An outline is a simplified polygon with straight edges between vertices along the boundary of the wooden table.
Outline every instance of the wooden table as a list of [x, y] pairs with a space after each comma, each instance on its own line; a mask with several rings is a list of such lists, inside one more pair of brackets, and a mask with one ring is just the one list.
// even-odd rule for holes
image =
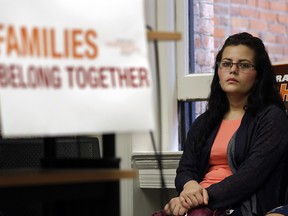
[[[137, 177], [137, 172], [133, 170], [105, 169], [92, 169], [32, 169], [10, 170], [0, 170], [0, 198], [1, 208], [10, 207], [10, 209], [20, 205], [35, 207], [36, 216], [40, 214], [44, 216], [87, 216], [104, 215], [108, 213], [111, 215], [119, 216], [120, 212], [119, 191], [119, 180], [124, 179], [132, 179]], [[108, 205], [109, 209], [104, 208]], [[30, 214], [29, 216], [35, 216]]]

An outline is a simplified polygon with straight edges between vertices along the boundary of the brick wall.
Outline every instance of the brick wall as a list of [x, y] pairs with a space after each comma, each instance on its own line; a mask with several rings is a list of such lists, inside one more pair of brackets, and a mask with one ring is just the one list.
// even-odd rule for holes
[[213, 0], [192, 0], [194, 9], [194, 41], [195, 63], [195, 71], [203, 73], [211, 72], [212, 67], [214, 62], [214, 51], [215, 53], [214, 44], [214, 9]]
[[288, 0], [193, 0], [194, 12], [195, 50], [195, 70], [199, 72], [211, 72], [213, 69], [214, 56], [221, 47], [225, 39], [230, 35], [239, 32], [246, 31], [254, 35], [259, 37], [263, 40], [271, 59], [272, 63], [285, 61], [288, 62]]
[[224, 41], [222, 40], [232, 34], [242, 31], [246, 31], [261, 38], [264, 42], [271, 58], [272, 62], [288, 61], [288, 0], [214, 0], [214, 24], [215, 32], [214, 30], [215, 49], [218, 51]]

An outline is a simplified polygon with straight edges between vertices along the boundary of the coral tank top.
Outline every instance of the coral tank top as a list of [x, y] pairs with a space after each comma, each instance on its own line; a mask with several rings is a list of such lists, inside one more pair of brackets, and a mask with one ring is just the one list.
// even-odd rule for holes
[[222, 122], [218, 131], [211, 150], [209, 164], [209, 168], [203, 180], [200, 184], [202, 187], [206, 188], [213, 184], [217, 183], [221, 181], [232, 174], [228, 164], [227, 150], [228, 144], [233, 135], [239, 127], [241, 122], [241, 118], [236, 120], [222, 120]]

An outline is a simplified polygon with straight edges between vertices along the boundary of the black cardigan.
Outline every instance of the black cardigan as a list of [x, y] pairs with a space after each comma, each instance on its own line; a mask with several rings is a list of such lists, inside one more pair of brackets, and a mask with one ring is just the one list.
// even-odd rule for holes
[[[234, 162], [236, 160], [237, 172], [222, 181], [207, 188], [209, 196], [209, 202], [208, 206], [212, 209], [234, 207], [238, 206], [244, 201], [250, 198], [254, 194], [256, 194], [257, 215], [263, 215], [270, 210], [284, 203], [285, 191], [288, 182], [286, 178], [287, 169], [288, 147], [288, 120], [284, 111], [273, 105], [270, 105], [253, 117], [245, 113], [242, 120], [235, 139], [235, 143]], [[203, 128], [205, 112], [195, 120], [190, 129], [185, 144], [182, 156], [180, 160], [175, 181], [175, 185], [179, 194], [181, 192], [185, 183], [190, 180], [194, 180], [201, 182], [208, 168], [211, 148], [220, 125], [220, 122], [211, 134], [206, 144], [201, 149], [201, 157], [197, 160], [195, 149], [195, 141], [198, 140], [199, 132], [199, 128]]]

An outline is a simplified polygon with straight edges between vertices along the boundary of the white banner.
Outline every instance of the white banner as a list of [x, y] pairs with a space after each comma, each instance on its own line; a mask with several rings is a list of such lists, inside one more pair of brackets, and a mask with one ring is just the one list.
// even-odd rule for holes
[[142, 0], [72, 0], [12, 0], [6, 1], [0, 0], [0, 94], [1, 128], [3, 137], [24, 136], [39, 136], [106, 133], [150, 130], [154, 129], [154, 116], [152, 92], [152, 79], [148, 61], [146, 33], [144, 19], [144, 10]]

